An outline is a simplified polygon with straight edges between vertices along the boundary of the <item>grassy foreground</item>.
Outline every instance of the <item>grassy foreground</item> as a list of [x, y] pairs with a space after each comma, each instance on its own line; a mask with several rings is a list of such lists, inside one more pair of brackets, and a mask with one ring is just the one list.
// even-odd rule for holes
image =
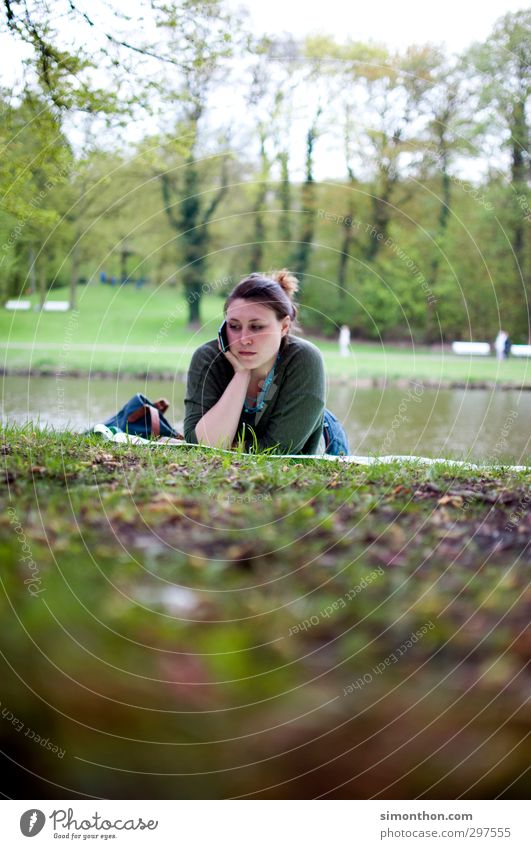
[[2, 689], [0, 731], [5, 762], [3, 791], [13, 798], [109, 797], [114, 798], [370, 798], [526, 798], [529, 724], [530, 599], [528, 570], [530, 476], [505, 469], [457, 470], [443, 464], [429, 468], [396, 465], [361, 467], [330, 462], [218, 453], [199, 448], [152, 448], [106, 444], [92, 437], [8, 429], [2, 433], [1, 606]]
[[[147, 287], [143, 289], [107, 287], [96, 284], [80, 288], [78, 310], [72, 313], [11, 312], [0, 309], [0, 363], [4, 368], [61, 371], [78, 370], [91, 372], [103, 370], [124, 373], [186, 373], [194, 349], [215, 336], [222, 316], [223, 299], [216, 295], [204, 296], [201, 306], [203, 326], [192, 334], [187, 326], [187, 305], [181, 291], [167, 287], [157, 290]], [[531, 364], [525, 359], [511, 358], [500, 363], [493, 357], [458, 357], [445, 350], [434, 351], [418, 346], [404, 349], [385, 342], [369, 344], [353, 344], [350, 358], [339, 357], [337, 342], [308, 337], [322, 350], [328, 375], [332, 378], [359, 381], [422, 380], [436, 386], [455, 382], [466, 384], [482, 383], [524, 386], [531, 386]], [[49, 298], [55, 300], [69, 299], [66, 291], [57, 288]], [[36, 295], [29, 299], [36, 303]]]

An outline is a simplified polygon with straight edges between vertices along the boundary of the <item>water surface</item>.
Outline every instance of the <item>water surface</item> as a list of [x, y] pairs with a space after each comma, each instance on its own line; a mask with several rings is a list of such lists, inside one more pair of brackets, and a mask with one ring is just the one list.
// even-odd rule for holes
[[[414, 384], [381, 388], [358, 388], [346, 385], [330, 384], [327, 404], [345, 424], [353, 454], [410, 454], [420, 456], [480, 459], [496, 462], [526, 463], [530, 456], [531, 393], [513, 390], [457, 389], [426, 389]], [[100, 378], [4, 377], [2, 394], [2, 421], [22, 423], [32, 421], [42, 426], [81, 431], [111, 416], [136, 392], [144, 392], [152, 401], [163, 396], [171, 403], [167, 416], [178, 429], [183, 425], [185, 386], [183, 382], [104, 379]]]

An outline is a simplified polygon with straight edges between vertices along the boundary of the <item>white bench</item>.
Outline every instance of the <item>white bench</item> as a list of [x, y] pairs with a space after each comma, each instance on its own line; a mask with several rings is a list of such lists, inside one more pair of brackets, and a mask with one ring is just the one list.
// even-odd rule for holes
[[456, 341], [452, 343], [452, 353], [459, 355], [477, 355], [481, 356], [490, 355], [491, 347], [488, 342], [474, 342]]
[[510, 352], [510, 356], [521, 357], [531, 357], [531, 345], [516, 344], [518, 345], [511, 345]]
[[31, 307], [31, 302], [28, 300], [24, 300], [12, 299], [7, 301], [4, 305], [6, 309], [11, 310], [29, 310]]
[[46, 301], [43, 306], [43, 311], [68, 311], [70, 306], [69, 301]]

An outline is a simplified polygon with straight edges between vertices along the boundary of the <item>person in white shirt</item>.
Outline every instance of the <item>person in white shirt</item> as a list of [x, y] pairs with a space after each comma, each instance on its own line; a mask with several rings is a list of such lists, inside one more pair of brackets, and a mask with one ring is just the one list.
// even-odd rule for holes
[[506, 351], [506, 343], [508, 338], [508, 334], [504, 330], [500, 329], [495, 340], [494, 345], [497, 359], [502, 361], [505, 357]]
[[351, 336], [349, 327], [346, 325], [342, 325], [340, 329], [339, 338], [339, 345], [340, 353], [342, 357], [348, 357], [350, 353], [350, 344]]

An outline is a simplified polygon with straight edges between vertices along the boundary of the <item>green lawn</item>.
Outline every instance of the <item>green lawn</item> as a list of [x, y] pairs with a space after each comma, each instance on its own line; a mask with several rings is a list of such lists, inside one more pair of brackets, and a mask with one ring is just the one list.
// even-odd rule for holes
[[[223, 299], [214, 296], [204, 297], [202, 304], [203, 328], [194, 334], [186, 327], [187, 305], [179, 290], [165, 288], [156, 292], [152, 289], [114, 288], [94, 284], [79, 289], [79, 313], [17, 313], [4, 310], [0, 311], [0, 341], [14, 347], [0, 347], [3, 365], [10, 369], [55, 369], [105, 370], [131, 372], [186, 372], [193, 351], [198, 345], [214, 337], [221, 319]], [[499, 364], [493, 357], [457, 357], [446, 351], [433, 352], [423, 348], [406, 349], [388, 344], [353, 344], [353, 355], [347, 360], [338, 355], [336, 342], [312, 339], [322, 349], [329, 377], [354, 381], [412, 379], [428, 381], [436, 385], [449, 382], [471, 383], [482, 382], [509, 384], [516, 386], [531, 385], [531, 364], [526, 360], [510, 359]], [[51, 297], [56, 300], [68, 298], [64, 290], [54, 290]], [[87, 346], [87, 350], [78, 349], [79, 344]], [[116, 350], [101, 350], [106, 346]], [[135, 352], [134, 347], [146, 348]]]
[[[2, 652], [1, 735], [11, 798], [109, 797], [114, 798], [314, 798], [527, 798], [529, 716], [523, 709], [530, 683], [525, 671], [530, 659], [528, 575], [523, 567], [531, 529], [528, 509], [530, 476], [497, 468], [468, 471], [441, 464], [430, 468], [394, 465], [369, 467], [218, 453], [204, 449], [119, 446], [77, 436], [8, 428], [2, 439], [0, 628]], [[57, 750], [35, 742], [35, 734]]]

